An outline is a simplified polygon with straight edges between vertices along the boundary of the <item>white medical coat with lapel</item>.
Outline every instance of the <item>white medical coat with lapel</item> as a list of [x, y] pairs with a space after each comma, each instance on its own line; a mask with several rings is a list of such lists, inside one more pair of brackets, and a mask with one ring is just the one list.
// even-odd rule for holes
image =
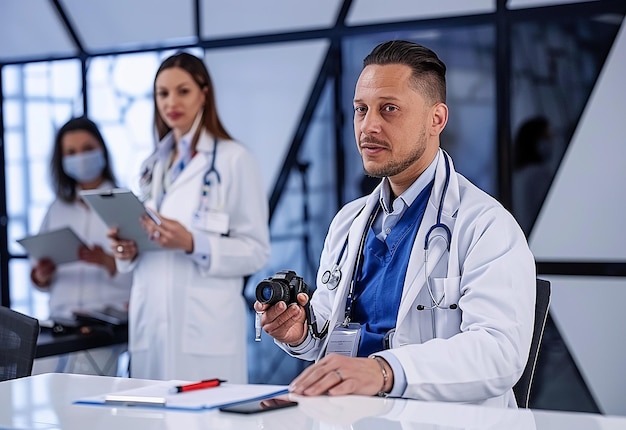
[[[113, 305], [117, 307], [125, 307], [129, 300], [131, 285], [131, 278], [129, 274], [117, 273], [112, 277], [106, 268], [100, 265], [77, 261], [58, 266], [50, 286], [37, 289], [50, 293], [49, 308], [51, 317], [72, 318], [74, 310], [90, 310], [101, 309], [108, 305]], [[78, 200], [67, 202], [57, 198], [49, 207], [40, 228], [40, 234], [64, 227], [71, 227], [80, 238], [90, 247], [97, 245], [102, 247], [107, 253], [111, 253], [107, 234], [108, 228], [93, 210], [89, 209], [86, 204]], [[116, 186], [111, 182], [105, 181], [97, 188], [104, 190]]]
[[[131, 353], [131, 376], [141, 378], [199, 380], [210, 378], [221, 378], [233, 383], [247, 383], [246, 340], [247, 308], [242, 293], [245, 277], [260, 269], [269, 258], [268, 203], [259, 167], [252, 155], [243, 145], [233, 141], [219, 141], [215, 165], [221, 180], [219, 184], [213, 181], [209, 193], [219, 192], [223, 200], [222, 211], [229, 215], [229, 231], [228, 236], [196, 228], [192, 220], [198, 208], [205, 174], [211, 165], [214, 147], [214, 138], [203, 131], [196, 147], [197, 153], [168, 188], [158, 209], [161, 215], [178, 221], [194, 235], [194, 254], [187, 254], [182, 250], [163, 250], [140, 253], [132, 263], [117, 260], [121, 270], [133, 270], [133, 283], [130, 306], [129, 349]], [[151, 196], [145, 203], [147, 207], [157, 208], [156, 196], [162, 195], [164, 173], [168, 167], [164, 161], [158, 160], [151, 169]], [[202, 249], [210, 249], [210, 266], [201, 265]], [[210, 194], [210, 201], [221, 200]]]
[[[450, 159], [450, 181], [444, 200], [441, 221], [452, 230], [452, 239], [449, 253], [441, 236], [442, 230], [436, 228], [429, 243], [428, 271], [434, 296], [439, 299], [445, 291], [445, 299], [440, 305], [458, 304], [458, 309], [417, 310], [417, 304], [431, 306], [432, 302], [425, 283], [424, 248], [426, 232], [436, 221], [441, 195], [446, 179], [444, 153], [440, 149], [433, 188], [409, 260], [391, 349], [384, 352], [394, 355], [402, 366], [407, 382], [403, 397], [425, 400], [460, 402], [516, 407], [512, 387], [522, 374], [528, 357], [533, 329], [536, 278], [534, 260], [521, 229], [511, 214], [496, 201], [455, 171]], [[320, 329], [329, 318], [331, 329], [344, 318], [346, 300], [361, 238], [369, 216], [379, 203], [380, 184], [372, 194], [354, 201], [343, 207], [331, 223], [322, 254], [312, 304]], [[280, 346], [292, 355], [311, 360], [319, 359], [324, 352], [328, 336], [322, 341], [310, 337], [297, 347]], [[337, 289], [331, 290], [321, 282], [322, 274], [335, 264], [348, 235], [348, 245], [342, 266], [342, 277]], [[435, 329], [433, 333], [433, 312]]]

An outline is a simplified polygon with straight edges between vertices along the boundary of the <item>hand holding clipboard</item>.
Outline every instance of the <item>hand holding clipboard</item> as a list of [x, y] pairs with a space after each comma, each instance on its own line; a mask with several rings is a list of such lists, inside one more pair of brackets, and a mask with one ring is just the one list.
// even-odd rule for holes
[[116, 228], [118, 236], [121, 238], [134, 241], [139, 252], [159, 250], [163, 249], [159, 244], [152, 240], [142, 226], [140, 220], [141, 217], [147, 215], [153, 219], [158, 225], [162, 221], [152, 212], [148, 210], [130, 190], [121, 188], [107, 190], [85, 190], [80, 192], [81, 197], [98, 215], [109, 228]]
[[79, 248], [86, 245], [70, 227], [65, 227], [60, 229], [46, 232], [30, 236], [17, 240], [27, 251], [29, 258], [36, 260], [48, 259], [56, 265], [77, 261], [79, 260]]

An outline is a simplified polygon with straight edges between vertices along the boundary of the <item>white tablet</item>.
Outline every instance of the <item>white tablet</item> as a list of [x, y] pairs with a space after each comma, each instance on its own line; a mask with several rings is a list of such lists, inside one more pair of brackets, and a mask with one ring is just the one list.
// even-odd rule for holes
[[45, 258], [49, 259], [57, 265], [77, 261], [79, 260], [78, 253], [80, 246], [85, 244], [83, 242], [69, 226], [61, 229], [46, 232], [30, 236], [17, 240], [25, 249], [29, 257], [38, 260]]
[[146, 231], [142, 228], [139, 220], [142, 215], [149, 215], [155, 222], [161, 223], [153, 212], [148, 210], [130, 190], [123, 188], [116, 188], [107, 190], [86, 190], [80, 191], [80, 196], [98, 215], [108, 227], [118, 227], [119, 231], [119, 237], [122, 239], [134, 240], [140, 252], [164, 249], [154, 242], [150, 240]]

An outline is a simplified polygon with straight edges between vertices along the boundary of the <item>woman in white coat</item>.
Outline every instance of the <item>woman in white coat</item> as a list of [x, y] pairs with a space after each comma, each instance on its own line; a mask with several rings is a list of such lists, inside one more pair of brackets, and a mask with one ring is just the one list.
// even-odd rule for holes
[[[70, 226], [86, 245], [78, 250], [79, 261], [56, 266], [50, 259], [42, 259], [34, 262], [31, 272], [31, 280], [38, 290], [49, 293], [49, 310], [51, 319], [71, 319], [75, 310], [100, 310], [107, 305], [126, 310], [130, 296], [131, 276], [117, 272], [113, 255], [108, 253], [107, 225], [77, 196], [79, 190], [108, 189], [115, 187], [115, 180], [109, 161], [110, 157], [103, 138], [95, 123], [85, 117], [71, 119], [57, 131], [51, 162], [51, 173], [56, 199], [49, 207], [40, 228], [41, 233]], [[124, 345], [88, 350], [71, 355], [36, 362], [34, 372], [38, 373], [46, 371], [99, 374], [117, 376], [118, 355], [126, 349]]]
[[146, 216], [141, 222], [149, 237], [161, 246], [162, 250], [138, 253], [136, 243], [117, 236], [116, 229], [109, 232], [120, 271], [134, 271], [129, 318], [129, 348], [131, 356], [131, 376], [141, 378], [198, 380], [217, 377], [235, 383], [247, 383], [246, 340], [246, 306], [242, 293], [245, 277], [262, 268], [269, 256], [268, 204], [259, 167], [248, 149], [231, 139], [218, 118], [210, 75], [201, 59], [186, 53], [180, 53], [164, 60], [156, 74], [154, 88], [156, 130], [160, 139], [155, 152], [143, 164], [141, 184], [146, 206], [154, 210], [160, 224]]
[[[456, 172], [449, 156], [439, 148], [439, 135], [447, 123], [448, 111], [445, 102], [445, 66], [431, 50], [411, 42], [394, 41], [381, 44], [367, 57], [355, 91], [355, 135], [367, 174], [384, 178], [372, 194], [345, 205], [331, 223], [321, 258], [316, 290], [310, 303], [321, 335], [317, 336], [305, 319], [306, 294], [298, 295], [299, 306], [254, 304], [265, 330], [291, 355], [318, 362], [304, 370], [290, 385], [291, 392], [305, 395], [380, 394], [424, 400], [477, 403], [503, 407], [516, 406], [512, 389], [526, 365], [533, 329], [535, 286], [534, 260], [522, 232], [512, 216], [499, 203]], [[357, 353], [330, 353], [351, 341]], [[407, 232], [399, 240], [396, 228]], [[346, 319], [359, 326], [343, 326]], [[386, 254], [378, 252], [385, 243]], [[360, 338], [351, 334], [360, 329]], [[327, 324], [328, 334], [321, 329]]]

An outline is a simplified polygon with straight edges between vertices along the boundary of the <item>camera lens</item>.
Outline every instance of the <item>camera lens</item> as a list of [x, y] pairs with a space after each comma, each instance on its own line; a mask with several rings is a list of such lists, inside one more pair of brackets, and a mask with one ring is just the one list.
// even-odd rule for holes
[[272, 286], [264, 286], [261, 291], [261, 295], [264, 301], [270, 301], [273, 295], [273, 289], [270, 287]]
[[289, 301], [289, 291], [288, 286], [284, 286], [282, 283], [269, 280], [264, 280], [257, 286], [256, 293], [256, 297], [259, 302], [263, 304], [269, 304], [271, 305], [279, 302], [280, 301]]

